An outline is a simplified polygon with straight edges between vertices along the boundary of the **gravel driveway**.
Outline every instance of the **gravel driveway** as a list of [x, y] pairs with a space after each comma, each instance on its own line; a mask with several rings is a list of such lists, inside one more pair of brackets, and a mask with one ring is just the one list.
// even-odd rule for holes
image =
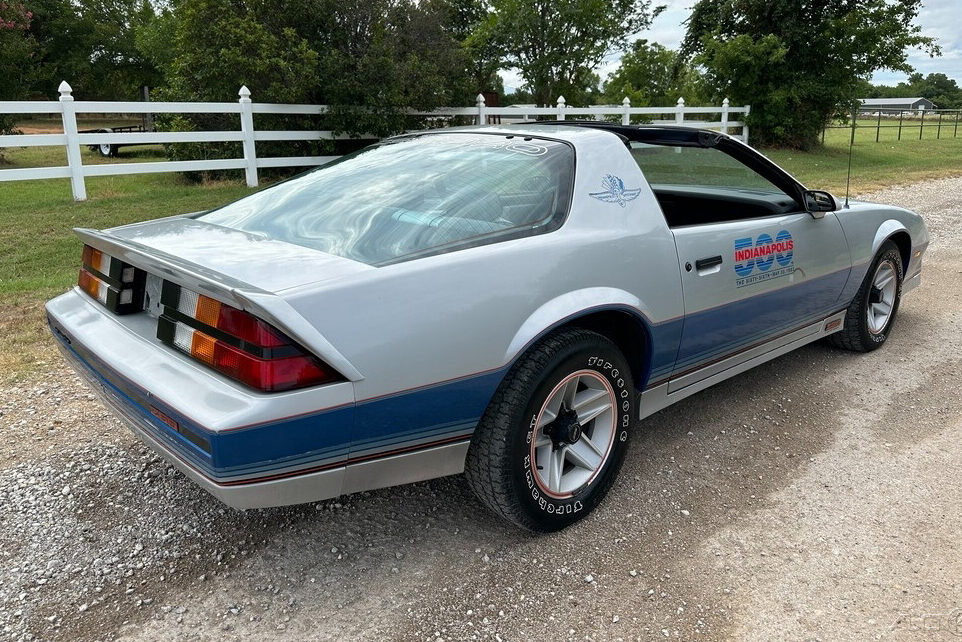
[[43, 372], [0, 390], [0, 640], [570, 640], [699, 639], [953, 640], [962, 637], [962, 365], [962, 179], [946, 179], [872, 194], [869, 199], [909, 206], [925, 215], [932, 237], [921, 288], [905, 299], [888, 345], [872, 354], [857, 356], [814, 344], [692, 397], [638, 424], [622, 474], [603, 506], [583, 522], [560, 534], [536, 537], [518, 531], [489, 516], [457, 477], [291, 508], [239, 512], [222, 506], [146, 449], [99, 405], [52, 351]]

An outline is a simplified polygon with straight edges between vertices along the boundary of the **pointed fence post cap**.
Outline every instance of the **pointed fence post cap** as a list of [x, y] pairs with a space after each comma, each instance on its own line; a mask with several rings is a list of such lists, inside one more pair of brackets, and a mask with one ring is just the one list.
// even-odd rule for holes
[[566, 103], [566, 101], [563, 95], [562, 95], [558, 97], [557, 101], [557, 105], [560, 106], [564, 106]]
[[723, 101], [723, 103], [721, 103], [725, 106], [728, 106], [730, 103], [728, 98], [726, 97]]
[[630, 107], [631, 101], [630, 103], [630, 99], [627, 96], [623, 99], [622, 104], [625, 107]]
[[679, 106], [684, 106], [685, 102], [685, 101], [683, 97], [679, 97], [677, 104]]
[[248, 98], [252, 95], [250, 91], [245, 84], [240, 87], [238, 94], [241, 98]]
[[478, 106], [482, 106], [485, 105], [485, 98], [483, 94], [479, 93], [476, 97], [476, 102]]
[[60, 83], [58, 87], [58, 91], [62, 97], [70, 96], [72, 92], [72, 88], [65, 80]]

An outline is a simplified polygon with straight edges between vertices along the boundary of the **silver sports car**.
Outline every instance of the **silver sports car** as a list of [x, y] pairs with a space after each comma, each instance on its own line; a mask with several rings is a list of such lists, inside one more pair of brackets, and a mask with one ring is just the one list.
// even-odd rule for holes
[[826, 192], [811, 191], [753, 149], [721, 133], [683, 128], [569, 122], [442, 130], [395, 137], [217, 209], [99, 231], [77, 229], [84, 244], [78, 287], [47, 303], [48, 321], [66, 356], [142, 440], [221, 501], [238, 508], [277, 506], [459, 473], [489, 508], [524, 528], [555, 531], [583, 518], [602, 500], [618, 473], [637, 420], [733, 375], [823, 337], [848, 350], [869, 351], [886, 342], [903, 293], [918, 285], [928, 234], [920, 216], [899, 208], [856, 202], [844, 204]]

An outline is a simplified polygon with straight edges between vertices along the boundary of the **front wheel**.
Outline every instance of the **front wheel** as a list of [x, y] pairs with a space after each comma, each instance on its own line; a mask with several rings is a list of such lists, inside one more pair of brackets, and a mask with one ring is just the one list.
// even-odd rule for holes
[[850, 350], [866, 352], [879, 348], [886, 340], [895, 322], [902, 292], [903, 270], [901, 255], [894, 243], [886, 241], [881, 247], [870, 267], [860, 288], [847, 310], [844, 329], [830, 336], [833, 345]]
[[522, 356], [502, 383], [480, 421], [468, 452], [465, 473], [468, 483], [481, 500], [496, 513], [527, 529], [546, 532], [559, 530], [583, 518], [600, 503], [611, 486], [623, 462], [635, 406], [635, 394], [630, 369], [619, 349], [604, 336], [577, 327], [552, 333]]

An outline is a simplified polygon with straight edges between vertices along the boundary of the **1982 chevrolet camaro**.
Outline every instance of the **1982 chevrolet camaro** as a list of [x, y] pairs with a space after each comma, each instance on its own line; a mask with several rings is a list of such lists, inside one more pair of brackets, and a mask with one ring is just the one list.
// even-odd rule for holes
[[262, 507], [314, 501], [352, 492], [460, 473], [489, 508], [526, 529], [557, 531], [585, 516], [600, 502], [616, 478], [637, 420], [724, 379], [825, 336], [846, 349], [866, 351], [879, 347], [891, 332], [902, 293], [918, 285], [928, 235], [920, 216], [902, 209], [865, 203], [843, 204], [826, 192], [810, 191], [753, 149], [723, 134], [684, 128], [568, 123], [458, 129], [399, 136], [215, 210], [99, 231], [78, 229], [84, 244], [79, 286], [47, 303], [49, 324], [68, 358], [141, 439], [204, 488], [234, 508]]

